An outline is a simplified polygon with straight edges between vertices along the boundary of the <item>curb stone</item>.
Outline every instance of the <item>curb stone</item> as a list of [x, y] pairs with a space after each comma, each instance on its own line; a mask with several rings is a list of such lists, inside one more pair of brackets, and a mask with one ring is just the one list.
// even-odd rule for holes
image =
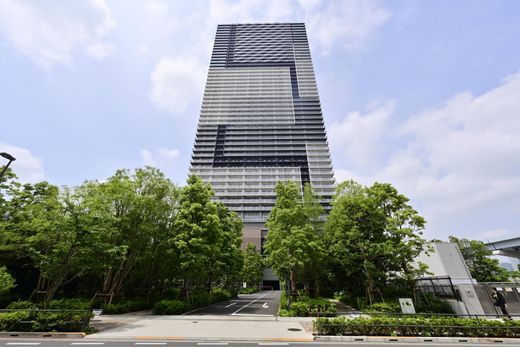
[[428, 343], [448, 343], [452, 344], [457, 343], [490, 344], [509, 344], [520, 345], [520, 339], [516, 338], [476, 338], [454, 337], [418, 337], [410, 336], [412, 337], [374, 336], [316, 336], [314, 339], [315, 342], [398, 342], [419, 343], [423, 342]]
[[0, 338], [58, 338], [82, 338], [86, 336], [86, 333], [80, 332], [0, 332]]

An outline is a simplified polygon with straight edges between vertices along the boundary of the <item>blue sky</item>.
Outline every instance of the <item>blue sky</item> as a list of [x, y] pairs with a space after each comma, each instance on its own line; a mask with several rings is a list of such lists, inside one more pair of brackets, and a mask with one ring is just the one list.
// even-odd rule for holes
[[520, 1], [378, 1], [374, 0], [324, 1], [319, 0], [233, 1], [129, 1], [125, 0], [55, 1], [18, 1], [0, 0], [0, 151], [7, 151], [19, 159], [12, 165], [22, 181], [46, 180], [59, 185], [76, 185], [87, 179], [104, 179], [120, 168], [134, 168], [149, 164], [159, 167], [175, 182], [182, 184], [186, 178], [215, 30], [218, 23], [268, 22], [306, 22], [314, 64], [337, 180], [354, 179], [365, 184], [380, 181], [390, 182], [412, 199], [413, 204], [428, 221], [426, 237], [444, 239], [450, 234], [485, 240], [519, 235], [520, 189]]

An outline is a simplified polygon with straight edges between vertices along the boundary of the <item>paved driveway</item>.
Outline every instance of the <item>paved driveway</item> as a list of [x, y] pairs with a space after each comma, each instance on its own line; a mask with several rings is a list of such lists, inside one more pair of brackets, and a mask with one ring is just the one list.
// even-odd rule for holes
[[205, 315], [218, 316], [275, 316], [278, 310], [281, 292], [279, 291], [263, 291], [252, 294], [240, 294], [237, 299], [233, 299], [210, 306], [191, 311], [185, 314], [186, 315], [207, 316]]

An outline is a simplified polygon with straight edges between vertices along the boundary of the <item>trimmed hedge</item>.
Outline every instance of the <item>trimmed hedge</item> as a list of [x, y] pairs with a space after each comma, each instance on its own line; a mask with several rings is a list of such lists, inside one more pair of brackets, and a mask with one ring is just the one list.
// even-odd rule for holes
[[56, 299], [49, 302], [48, 308], [51, 309], [74, 310], [90, 310], [91, 308], [90, 304], [90, 300], [86, 299], [74, 298], [66, 298], [62, 299]]
[[7, 309], [33, 309], [37, 308], [37, 304], [28, 300], [20, 300], [18, 301], [14, 301], [10, 303], [7, 305]]
[[250, 294], [255, 293], [259, 291], [259, 289], [255, 287], [249, 287], [247, 288], [241, 288], [239, 291], [240, 294]]
[[520, 321], [503, 321], [475, 319], [469, 319], [453, 317], [409, 317], [395, 318], [387, 317], [365, 318], [348, 319], [343, 317], [329, 319], [327, 318], [319, 318], [314, 321], [314, 330], [319, 335], [354, 336], [412, 336], [445, 337], [451, 336], [458, 337], [520, 337]]
[[156, 303], [153, 308], [153, 314], [160, 315], [176, 315], [181, 314], [188, 311], [190, 307], [185, 301], [177, 300], [163, 300]]
[[93, 316], [91, 311], [63, 311], [41, 310], [33, 309], [35, 310], [25, 310], [6, 312], [0, 312], [0, 331], [31, 332], [29, 331], [40, 332], [58, 331], [61, 332], [77, 332], [86, 330], [91, 319]]
[[145, 300], [140, 300], [136, 299], [134, 300], [129, 300], [122, 302], [118, 302], [110, 304], [112, 305], [107, 305], [103, 307], [103, 314], [120, 314], [149, 309], [153, 306]]
[[322, 316], [330, 317], [336, 315], [336, 309], [335, 304], [325, 299], [321, 298], [301, 298], [301, 299], [292, 303], [289, 310], [285, 309], [280, 309], [280, 316], [306, 317], [324, 317]]
[[[63, 310], [90, 310], [90, 300], [86, 299], [72, 298], [67, 298], [63, 299], [59, 299], [51, 300], [48, 305], [48, 309]], [[33, 302], [28, 300], [24, 300], [20, 301], [15, 301], [10, 303], [7, 307], [7, 309], [32, 309], [41, 308], [42, 304]]]
[[196, 292], [191, 294], [191, 303], [181, 300], [162, 300], [156, 303], [153, 308], [153, 313], [159, 315], [175, 315], [184, 313], [191, 310], [206, 306], [232, 298], [237, 296], [236, 292], [233, 292], [226, 289], [216, 288], [211, 293], [203, 292]]

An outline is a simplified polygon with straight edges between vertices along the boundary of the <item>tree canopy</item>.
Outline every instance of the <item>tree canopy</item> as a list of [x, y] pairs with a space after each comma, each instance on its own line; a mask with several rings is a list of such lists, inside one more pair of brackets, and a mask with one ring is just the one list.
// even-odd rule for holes
[[333, 265], [334, 272], [343, 271], [346, 277], [359, 276], [364, 277], [364, 286], [370, 302], [374, 301], [379, 287], [385, 284], [387, 278], [390, 273], [407, 273], [413, 270], [413, 260], [424, 250], [427, 245], [421, 235], [425, 225], [425, 220], [408, 204], [409, 200], [389, 184], [376, 183], [368, 188], [353, 181], [346, 181], [339, 185], [335, 196], [332, 202], [332, 209], [325, 225], [325, 241], [328, 253]]
[[495, 282], [508, 281], [509, 277], [508, 271], [501, 267], [498, 260], [490, 257], [492, 255], [492, 251], [487, 249], [485, 245], [482, 241], [470, 240], [463, 238], [458, 238], [454, 236], [450, 236], [449, 241], [457, 244], [472, 276], [474, 278], [479, 282]]
[[47, 182], [24, 184], [18, 183], [15, 176], [9, 169], [0, 185], [0, 211], [4, 217], [0, 220], [0, 267], [3, 280], [8, 278], [8, 271], [17, 279], [16, 295], [42, 301], [45, 307], [56, 295], [75, 295], [98, 296], [108, 303], [115, 297], [129, 297], [150, 298], [180, 287], [185, 291], [209, 291], [216, 287], [238, 288], [242, 266], [241, 235], [242, 223], [236, 214], [228, 210], [224, 205], [212, 201], [213, 193], [212, 188], [195, 176], [189, 178], [185, 188], [178, 188], [156, 168], [146, 167], [135, 171], [119, 170], [105, 181], [87, 181], [78, 186], [60, 188]]

